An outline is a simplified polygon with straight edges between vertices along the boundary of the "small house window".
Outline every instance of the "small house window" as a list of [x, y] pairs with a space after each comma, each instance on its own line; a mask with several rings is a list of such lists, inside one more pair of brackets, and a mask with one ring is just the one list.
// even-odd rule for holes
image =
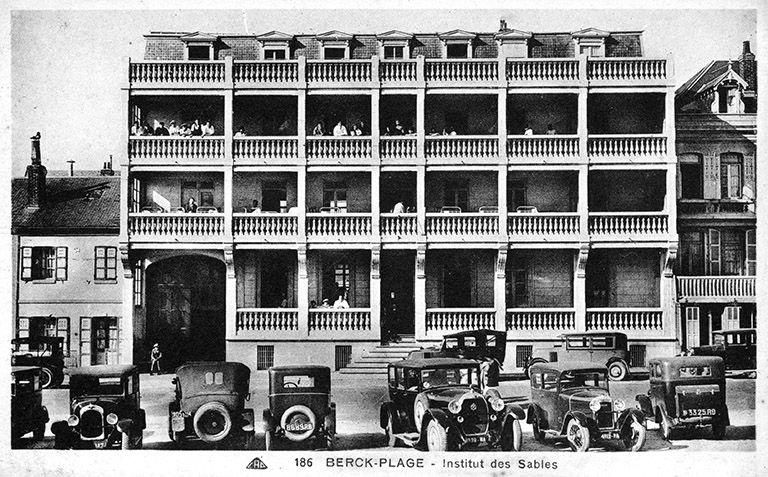
[[187, 54], [188, 52], [188, 60], [193, 60], [204, 61], [211, 60], [211, 45], [188, 45]]
[[286, 53], [285, 49], [264, 49], [264, 60], [286, 60]]
[[683, 199], [699, 199], [703, 197], [703, 173], [701, 156], [694, 154], [685, 154], [680, 157], [681, 189], [681, 194]]
[[404, 47], [400, 46], [384, 46], [384, 59], [402, 59], [404, 56]]
[[725, 199], [734, 198], [740, 198], [742, 195], [742, 163], [740, 155], [731, 153], [721, 154], [721, 198]]
[[345, 55], [346, 49], [337, 47], [325, 47], [324, 50], [324, 59], [329, 60], [340, 60], [345, 59]]
[[44, 280], [53, 279], [62, 281], [67, 280], [67, 247], [22, 247], [22, 256], [21, 271], [23, 280]]
[[97, 246], [95, 247], [94, 276], [95, 280], [116, 280], [117, 276], [117, 247], [111, 247]]
[[446, 50], [447, 54], [447, 58], [452, 59], [468, 58], [468, 45], [465, 43], [460, 43], [458, 44], [448, 44]]

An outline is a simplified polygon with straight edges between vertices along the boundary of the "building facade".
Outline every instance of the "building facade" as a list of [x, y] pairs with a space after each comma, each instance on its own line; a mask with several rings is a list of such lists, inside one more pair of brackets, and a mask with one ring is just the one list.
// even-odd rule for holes
[[120, 182], [108, 165], [100, 172], [74, 176], [49, 176], [41, 160], [40, 137], [32, 137], [32, 159], [25, 178], [14, 179], [12, 183], [12, 218], [13, 270], [17, 277], [13, 281], [14, 308], [13, 327], [15, 337], [40, 336], [58, 336], [64, 338], [65, 366], [72, 367], [117, 363], [131, 358], [123, 355], [123, 300], [122, 265], [119, 259], [119, 232]]
[[534, 344], [554, 341], [563, 332], [597, 330], [626, 332], [632, 345], [634, 366], [643, 366], [646, 357], [678, 352], [673, 267], [677, 252], [676, 175], [673, 66], [670, 59], [642, 57], [642, 32], [608, 32], [595, 29], [564, 33], [532, 33], [502, 26], [497, 32], [476, 32], [348, 34], [337, 30], [315, 35], [293, 35], [274, 31], [258, 35], [158, 32], [147, 34], [144, 60], [127, 60], [123, 96], [125, 122], [121, 168], [120, 250], [126, 275], [123, 281], [124, 316], [129, 316], [134, 361], [144, 361], [151, 345], [159, 341], [170, 364], [190, 359], [240, 360], [255, 370], [288, 363], [337, 363], [358, 358], [392, 334], [411, 335], [421, 344], [438, 340], [446, 333], [475, 328], [508, 330], [507, 370], [519, 368]]
[[677, 283], [680, 309], [682, 345], [687, 348], [710, 344], [712, 330], [756, 327], [756, 262], [757, 72], [755, 55], [751, 53], [749, 42], [744, 42], [742, 53], [736, 61], [714, 60], [678, 89], [676, 101], [677, 152], [679, 160], [678, 223], [680, 246]]

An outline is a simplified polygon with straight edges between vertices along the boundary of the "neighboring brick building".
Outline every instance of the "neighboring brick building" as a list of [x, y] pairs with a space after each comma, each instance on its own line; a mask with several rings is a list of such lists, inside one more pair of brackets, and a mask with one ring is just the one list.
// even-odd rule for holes
[[738, 60], [714, 60], [678, 89], [676, 96], [677, 155], [679, 160], [678, 223], [680, 242], [678, 274], [678, 297], [680, 305], [682, 345], [687, 348], [709, 344], [713, 330], [756, 327], [756, 271], [757, 65], [748, 42], [743, 42], [743, 51]]
[[12, 179], [12, 218], [14, 315], [13, 320], [14, 336], [60, 336], [65, 338], [66, 365], [70, 367], [115, 363], [125, 359], [122, 355], [123, 302], [122, 265], [119, 259], [119, 179], [112, 176], [111, 164], [102, 171], [86, 175], [56, 177], [49, 175], [41, 160], [39, 136], [32, 139], [32, 164], [27, 167], [27, 178]]
[[[669, 355], [678, 351], [673, 266], [677, 248], [676, 175], [673, 66], [668, 58], [642, 58], [641, 33], [592, 30], [540, 34], [502, 26], [497, 32], [467, 32], [350, 34], [336, 30], [315, 35], [292, 35], [274, 31], [258, 35], [163, 32], [147, 34], [144, 60], [128, 60], [123, 91], [125, 157], [120, 157], [122, 198], [120, 247], [130, 276], [124, 282], [124, 317], [132, 317], [133, 359], [142, 361], [153, 341], [161, 341], [170, 365], [188, 359], [227, 359], [245, 362], [254, 370], [298, 361], [342, 365], [371, 351], [392, 331], [420, 344], [437, 341], [443, 334], [470, 328], [507, 329], [509, 337], [507, 371], [518, 369], [535, 343], [551, 343], [564, 331], [617, 330], [629, 334], [635, 366], [644, 366], [646, 356]], [[130, 135], [131, 125], [171, 124], [212, 121], [216, 133], [200, 137]], [[339, 122], [362, 135], [341, 137], [328, 135]], [[332, 302], [344, 294], [350, 308], [322, 308], [324, 298]], [[183, 210], [191, 197], [199, 207], [194, 214]]]

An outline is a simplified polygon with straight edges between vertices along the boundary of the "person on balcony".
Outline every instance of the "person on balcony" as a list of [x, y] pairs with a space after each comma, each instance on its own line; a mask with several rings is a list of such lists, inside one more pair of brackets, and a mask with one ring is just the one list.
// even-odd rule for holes
[[524, 135], [529, 136], [533, 135], [534, 134], [532, 128], [528, 125], [527, 124], [524, 131]]
[[185, 206], [185, 212], [192, 213], [196, 212], [198, 207], [197, 203], [193, 197], [189, 197], [187, 204]]
[[244, 127], [241, 126], [238, 130], [234, 135], [234, 137], [245, 137]]
[[362, 136], [363, 134], [362, 130], [358, 124], [355, 124], [352, 128], [352, 134], [350, 135], [357, 136]]
[[202, 128], [198, 119], [196, 119], [193, 123], [190, 128], [191, 132], [190, 133], [191, 136], [202, 136], [203, 134]]
[[347, 128], [343, 124], [341, 120], [339, 120], [333, 130], [333, 136], [339, 137], [340, 136], [348, 136], [349, 134]]
[[312, 135], [317, 136], [324, 136], [325, 132], [324, 125], [322, 121], [319, 121], [314, 128], [312, 132]]
[[393, 135], [405, 135], [406, 133], [404, 128], [399, 119], [396, 119], [395, 122], [394, 128]]
[[176, 136], [180, 134], [180, 129], [176, 124], [175, 120], [171, 120], [170, 124], [168, 128], [169, 134], [172, 136]]
[[144, 134], [144, 130], [141, 125], [139, 121], [137, 121], [139, 120], [135, 121], [131, 128], [131, 133], [129, 133], [133, 136], [143, 136]]
[[339, 295], [333, 306], [334, 309], [347, 309], [350, 307], [345, 297], [345, 295]]
[[553, 124], [548, 124], [546, 134], [549, 135], [556, 135], [557, 133], [556, 129], [554, 128]]
[[203, 124], [202, 129], [202, 135], [205, 136], [213, 136], [215, 133], [215, 129], [210, 120], [208, 120]]
[[156, 136], [168, 136], [170, 135], [169, 131], [165, 126], [164, 122], [160, 122], [158, 127], [155, 129], [154, 134]]
[[403, 200], [398, 200], [396, 204], [394, 206], [392, 210], [393, 215], [394, 214], [400, 214], [404, 213], [405, 209], [404, 205], [402, 201]]

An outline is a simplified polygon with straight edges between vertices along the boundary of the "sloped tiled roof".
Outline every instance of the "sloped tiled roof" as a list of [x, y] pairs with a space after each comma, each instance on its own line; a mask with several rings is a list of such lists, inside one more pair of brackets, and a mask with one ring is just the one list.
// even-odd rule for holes
[[22, 235], [51, 235], [118, 234], [120, 223], [120, 178], [115, 176], [67, 177], [50, 177], [46, 178], [46, 195], [38, 209], [27, 208], [27, 178], [17, 178], [12, 180], [12, 233]]
[[724, 77], [728, 72], [730, 62], [732, 71], [738, 73], [741, 69], [739, 60], [714, 60], [694, 75], [676, 91], [676, 97], [678, 104], [686, 104], [692, 101], [698, 92], [718, 78]]

